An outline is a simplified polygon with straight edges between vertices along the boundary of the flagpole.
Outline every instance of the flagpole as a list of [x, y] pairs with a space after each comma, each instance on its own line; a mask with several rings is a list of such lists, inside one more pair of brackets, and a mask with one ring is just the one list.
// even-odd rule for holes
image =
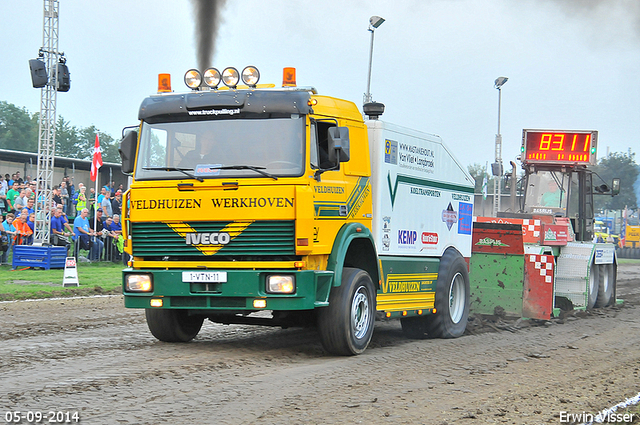
[[[98, 208], [97, 203], [99, 179], [99, 169], [103, 164], [100, 146], [99, 143], [99, 135], [97, 132], [94, 146], [94, 150], [92, 160], [91, 179], [95, 181], [94, 204], [92, 208], [94, 208], [94, 233], [97, 228], [97, 210]], [[94, 244], [96, 240], [94, 235]]]
[[99, 168], [96, 175], [95, 185], [95, 189], [94, 200], [95, 205], [93, 206], [94, 210], [94, 232], [97, 228], [97, 209], [99, 208], [97, 204], [98, 191], [99, 173]]

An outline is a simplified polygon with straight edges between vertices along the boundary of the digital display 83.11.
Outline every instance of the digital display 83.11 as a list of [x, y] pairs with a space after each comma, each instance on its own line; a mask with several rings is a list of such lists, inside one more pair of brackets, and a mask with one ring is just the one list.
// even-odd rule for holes
[[562, 131], [540, 130], [527, 130], [523, 130], [522, 149], [522, 162], [525, 164], [555, 164], [578, 165], [595, 165], [596, 161], [597, 139], [598, 131]]

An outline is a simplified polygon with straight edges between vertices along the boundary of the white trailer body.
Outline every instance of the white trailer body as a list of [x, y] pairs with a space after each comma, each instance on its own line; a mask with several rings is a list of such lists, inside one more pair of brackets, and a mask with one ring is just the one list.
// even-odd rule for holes
[[474, 180], [443, 143], [439, 136], [424, 133], [376, 120], [371, 120], [367, 122], [372, 165], [373, 219], [372, 228], [379, 256], [417, 256], [440, 257], [448, 247], [454, 247], [465, 257], [470, 258], [473, 209]]

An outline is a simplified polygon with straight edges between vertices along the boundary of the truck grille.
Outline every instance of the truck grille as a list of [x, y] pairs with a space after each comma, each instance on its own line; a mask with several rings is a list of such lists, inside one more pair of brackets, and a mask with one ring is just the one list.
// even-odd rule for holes
[[[147, 259], [182, 260], [207, 259], [222, 261], [229, 259], [240, 260], [244, 257], [272, 259], [295, 255], [295, 226], [294, 221], [257, 221], [249, 223], [243, 222], [195, 222], [174, 224], [158, 223], [131, 223], [131, 230], [133, 255]], [[185, 236], [175, 229], [186, 226], [198, 233], [216, 233], [235, 224], [239, 224], [239, 233], [233, 235], [229, 243], [218, 249], [201, 250], [192, 245], [187, 245]]]

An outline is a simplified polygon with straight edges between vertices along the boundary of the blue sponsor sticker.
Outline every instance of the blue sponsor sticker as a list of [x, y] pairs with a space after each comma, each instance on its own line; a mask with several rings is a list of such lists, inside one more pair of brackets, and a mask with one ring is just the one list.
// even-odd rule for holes
[[460, 234], [471, 235], [472, 231], [473, 204], [469, 203], [459, 202], [458, 221], [458, 233]]
[[389, 140], [385, 140], [385, 162], [388, 163], [393, 164], [397, 164], [397, 157], [398, 143], [394, 141]]

